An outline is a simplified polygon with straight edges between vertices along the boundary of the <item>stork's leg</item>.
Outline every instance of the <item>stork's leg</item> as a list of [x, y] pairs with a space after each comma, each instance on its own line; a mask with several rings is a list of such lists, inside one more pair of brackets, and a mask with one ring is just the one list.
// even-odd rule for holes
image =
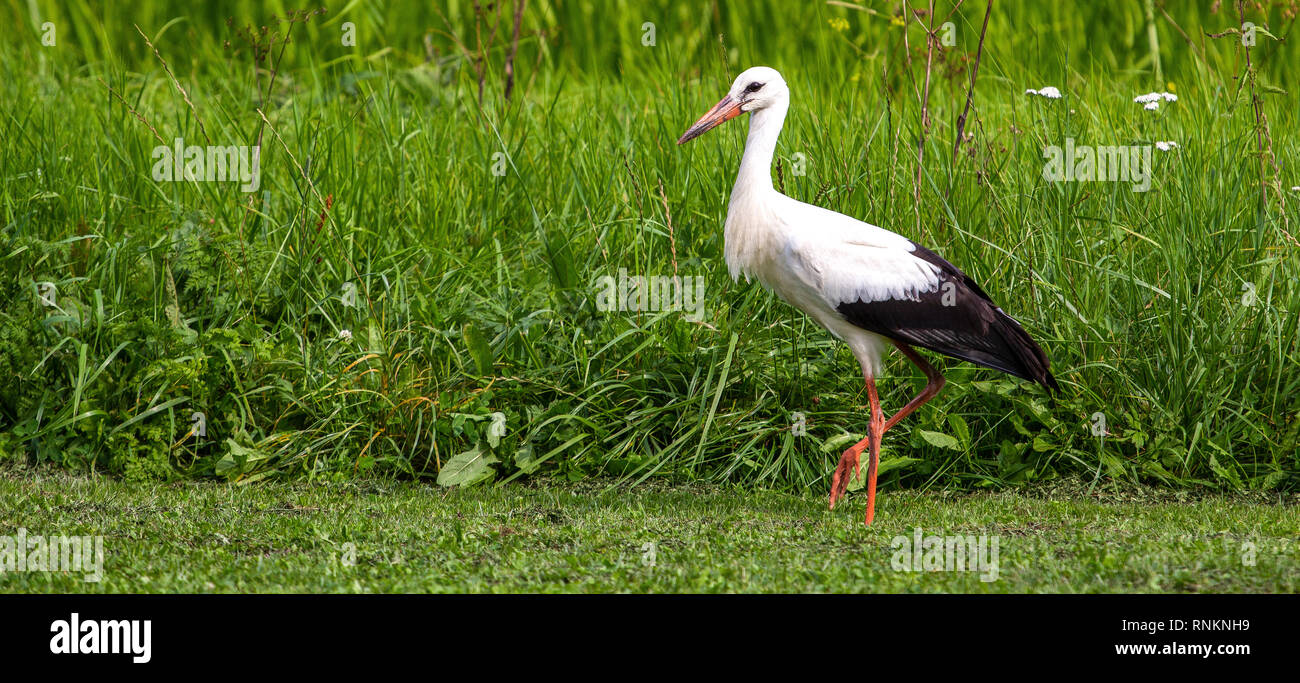
[[868, 498], [864, 524], [869, 526], [873, 522], [878, 466], [880, 453], [881, 439], [886, 428], [883, 414], [879, 401], [876, 388], [873, 380], [868, 378], [867, 385], [871, 413], [870, 420], [870, 433], [868, 437], [870, 441], [870, 458], [867, 474], [867, 484]]
[[942, 375], [918, 353], [910, 347], [900, 342], [894, 341], [899, 350], [912, 362], [920, 368], [927, 377], [927, 384], [922, 391], [887, 421], [877, 417], [880, 413], [874, 385], [868, 381], [869, 396], [872, 400], [872, 427], [871, 460], [868, 470], [868, 498], [864, 524], [868, 526], [873, 522], [877, 468], [882, 434], [935, 396], [942, 388], [946, 381]]
[[864, 524], [869, 525], [873, 522], [876, 482], [881, 440], [883, 433], [935, 396], [942, 388], [946, 381], [939, 371], [908, 345], [893, 341], [906, 358], [922, 370], [928, 381], [922, 391], [887, 421], [883, 419], [874, 379], [868, 374], [864, 374], [871, 410], [869, 435], [845, 451], [834, 475], [829, 507], [833, 508], [837, 500], [845, 494], [851, 473], [860, 471], [859, 457], [863, 449], [870, 448], [870, 456], [867, 477], [868, 498]]
[[868, 437], [855, 444], [844, 452], [833, 476], [832, 485], [829, 500], [829, 508], [833, 509], [837, 501], [845, 495], [850, 478], [856, 473], [860, 471], [860, 465], [859, 456], [862, 450], [866, 448], [872, 438], [869, 433]]
[[926, 376], [928, 381], [922, 391], [888, 420], [884, 424], [882, 431], [886, 431], [922, 405], [933, 398], [942, 388], [947, 380], [929, 363], [911, 347], [901, 342], [892, 341], [907, 359], [921, 369]]
[[869, 429], [867, 437], [856, 443], [844, 452], [833, 477], [830, 504], [832, 510], [838, 499], [845, 495], [850, 478], [856, 474], [860, 474], [860, 454], [865, 449], [869, 449], [870, 459], [868, 465], [868, 493], [869, 509], [875, 498], [875, 477], [878, 464], [880, 441], [879, 437], [884, 431], [884, 420], [874, 379], [868, 374], [864, 374], [870, 405]]

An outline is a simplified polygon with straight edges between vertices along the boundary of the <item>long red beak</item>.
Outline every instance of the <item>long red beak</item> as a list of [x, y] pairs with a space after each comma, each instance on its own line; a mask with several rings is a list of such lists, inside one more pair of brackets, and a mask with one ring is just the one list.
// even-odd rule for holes
[[728, 94], [694, 124], [689, 128], [676, 143], [680, 145], [702, 135], [713, 128], [743, 113], [741, 109], [741, 101], [732, 99]]

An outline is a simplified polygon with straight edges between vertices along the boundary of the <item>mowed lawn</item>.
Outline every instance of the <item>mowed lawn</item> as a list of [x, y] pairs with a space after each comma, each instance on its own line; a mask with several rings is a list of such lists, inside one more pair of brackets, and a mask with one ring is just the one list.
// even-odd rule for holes
[[[253, 487], [201, 482], [139, 484], [9, 468], [0, 474], [0, 535], [103, 535], [103, 577], [88, 583], [80, 573], [12, 572], [0, 574], [2, 592], [1119, 592], [1294, 592], [1300, 588], [1300, 517], [1294, 497], [1230, 497], [1129, 488], [1117, 490], [1076, 481], [1005, 491], [972, 493], [886, 489], [878, 502], [877, 524], [863, 528], [861, 495], [828, 512], [823, 497], [717, 487], [652, 484], [631, 489], [547, 481], [451, 490], [413, 482], [371, 482], [319, 485], [262, 482]], [[998, 540], [997, 579], [975, 571], [903, 571], [892, 568], [897, 538], [913, 539], [918, 527], [923, 535], [984, 535]]]

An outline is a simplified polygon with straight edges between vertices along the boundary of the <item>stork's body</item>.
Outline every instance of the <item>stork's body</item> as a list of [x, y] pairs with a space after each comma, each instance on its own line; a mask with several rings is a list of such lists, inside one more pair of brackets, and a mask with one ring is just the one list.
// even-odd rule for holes
[[[800, 309], [849, 346], [861, 366], [871, 408], [869, 435], [844, 453], [832, 481], [831, 506], [845, 493], [851, 471], [858, 470], [860, 453], [869, 447], [867, 524], [872, 523], [880, 439], [886, 430], [940, 391], [944, 378], [910, 346], [917, 346], [996, 369], [1055, 388], [1045, 355], [1028, 334], [961, 271], [930, 251], [897, 234], [832, 211], [795, 200], [776, 191], [769, 175], [776, 145], [789, 105], [789, 91], [779, 73], [767, 67], [755, 67], [741, 74], [726, 97], [681, 137], [679, 145], [742, 113], [751, 113], [750, 129], [738, 176], [730, 198], [725, 228], [725, 256], [732, 278], [756, 279], [788, 303]], [[926, 389], [888, 420], [883, 419], [874, 381], [881, 373], [884, 352], [893, 345], [927, 375]]]

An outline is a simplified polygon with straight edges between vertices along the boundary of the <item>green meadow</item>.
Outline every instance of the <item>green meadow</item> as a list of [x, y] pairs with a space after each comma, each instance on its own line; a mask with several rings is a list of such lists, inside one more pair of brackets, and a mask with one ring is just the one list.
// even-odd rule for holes
[[[99, 536], [100, 559], [81, 571], [0, 571], [0, 593], [380, 593], [384, 592], [707, 593], [739, 592], [866, 593], [1294, 593], [1300, 590], [1297, 500], [1259, 494], [1197, 495], [1151, 487], [1098, 487], [1070, 479], [986, 492], [890, 490], [880, 495], [875, 523], [864, 528], [861, 509], [827, 511], [821, 490], [798, 495], [728, 486], [649, 483], [632, 489], [538, 477], [511, 486], [434, 489], [419, 482], [366, 480], [319, 484], [272, 481], [245, 488], [214, 482], [188, 482], [182, 486], [54, 473], [40, 474], [6, 468], [0, 471], [4, 534]], [[931, 550], [914, 550], [916, 537], [971, 539], [983, 551], [966, 555], [965, 565], [944, 566]]]
[[[171, 496], [199, 516], [226, 495], [266, 501], [361, 490], [378, 507], [389, 490], [439, 524], [488, 508], [502, 526], [546, 496], [630, 496], [638, 511], [601, 524], [598, 505], [567, 513], [598, 526], [602, 557], [636, 544], [643, 516], [681, 504], [687, 517], [744, 508], [754, 524], [820, 525], [830, 540], [802, 539], [792, 548], [890, 537], [861, 529], [861, 496], [826, 519], [819, 510], [841, 451], [867, 431], [863, 382], [848, 348], [754, 283], [732, 282], [722, 258], [722, 227], [748, 124], [742, 117], [681, 148], [674, 141], [753, 64], [781, 70], [793, 97], [772, 179], [786, 194], [904, 234], [962, 268], [1043, 345], [1062, 390], [1057, 395], [994, 371], [931, 356], [949, 380], [942, 394], [884, 436], [879, 519], [898, 528], [1029, 524], [1045, 513], [1065, 527], [1012, 552], [1032, 553], [1123, 529], [1068, 531], [1070, 514], [1096, 514], [1098, 490], [1216, 497], [1214, 525], [1195, 512], [1145, 520], [1138, 505], [1127, 512], [1147, 545], [1184, 534], [1250, 534], [1264, 516], [1269, 538], [1295, 538], [1300, 468], [1300, 283], [1300, 205], [1295, 14], [1287, 2], [1001, 2], [937, 2], [332, 2], [303, 9], [279, 2], [142, 0], [124, 4], [5, 0], [0, 11], [12, 34], [0, 50], [0, 461], [10, 526], [61, 523], [25, 482], [72, 479], [62, 497]], [[1188, 590], [1294, 590], [1294, 551], [1251, 576], [1196, 575], [1198, 561], [1229, 573], [1238, 555], [1211, 560], [1185, 554], [1125, 575], [1027, 576], [1004, 590]], [[854, 590], [845, 577], [688, 573], [664, 590]], [[695, 306], [608, 305], [622, 278], [684, 278]], [[886, 412], [898, 408], [925, 383], [922, 374], [895, 354], [880, 388]], [[656, 589], [631, 559], [585, 589]], [[932, 585], [898, 574], [881, 590], [983, 590], [977, 578]], [[382, 590], [490, 589], [486, 584], [433, 585], [395, 575], [373, 585]], [[560, 588], [522, 563], [500, 586]], [[203, 584], [198, 570], [158, 590], [237, 590], [241, 584]], [[346, 590], [352, 583], [304, 583], [290, 577], [260, 587]], [[1110, 148], [1136, 149], [1127, 168], [1097, 165]], [[1074, 573], [1077, 548], [1057, 554], [1058, 566]], [[1066, 481], [1059, 506], [1038, 494]], [[173, 528], [179, 545], [208, 531]], [[1151, 109], [1135, 97], [1166, 92]]]

